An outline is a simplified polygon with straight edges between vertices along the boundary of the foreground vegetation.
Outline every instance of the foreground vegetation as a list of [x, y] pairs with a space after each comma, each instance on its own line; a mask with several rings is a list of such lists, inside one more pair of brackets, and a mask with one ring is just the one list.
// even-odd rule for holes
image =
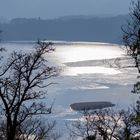
[[[43, 115], [51, 114], [51, 108], [43, 100], [46, 96], [47, 91], [45, 91], [45, 88], [52, 84], [47, 82], [48, 79], [57, 75], [57, 69], [54, 67], [48, 66], [47, 60], [44, 57], [45, 54], [53, 50], [51, 46], [51, 43], [47, 43], [38, 41], [36, 46], [34, 50], [29, 53], [19, 52], [13, 51], [11, 55], [8, 57], [6, 62], [1, 61], [0, 66], [0, 98], [1, 102], [0, 111], [1, 116], [0, 125], [0, 139], [5, 140], [30, 140], [28, 139], [34, 140], [55, 139], [60, 136], [53, 132], [54, 127], [56, 122], [47, 122], [43, 119]], [[2, 60], [3, 58], [2, 56], [4, 49], [1, 49], [1, 55], [0, 59]]]

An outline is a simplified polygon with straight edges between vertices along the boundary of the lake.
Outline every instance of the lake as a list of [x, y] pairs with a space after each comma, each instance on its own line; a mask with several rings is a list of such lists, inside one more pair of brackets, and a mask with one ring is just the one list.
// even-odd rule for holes
[[[85, 102], [106, 101], [111, 102], [116, 105], [115, 108], [121, 108], [125, 109], [135, 104], [136, 99], [138, 98], [138, 95], [132, 94], [131, 92], [133, 85], [136, 80], [137, 74], [137, 70], [133, 69], [113, 67], [110, 63], [115, 62], [116, 58], [125, 58], [125, 52], [122, 46], [117, 45], [113, 44], [102, 43], [92, 42], [55, 42], [54, 49], [55, 47], [55, 51], [51, 53], [45, 55], [45, 57], [49, 62], [49, 64], [57, 66], [61, 70], [59, 75], [55, 78], [48, 80], [57, 83], [47, 88], [48, 92], [46, 101], [50, 104], [54, 101], [54, 105], [52, 114], [50, 115], [52, 119], [58, 120], [58, 129], [60, 125], [63, 131], [65, 131], [64, 121], [70, 121], [74, 120], [78, 118], [78, 113], [70, 108], [71, 104], [79, 102]], [[6, 47], [9, 52], [13, 50], [31, 51], [35, 43], [23, 42], [11, 42], [9, 43], [2, 43], [1, 46]]]

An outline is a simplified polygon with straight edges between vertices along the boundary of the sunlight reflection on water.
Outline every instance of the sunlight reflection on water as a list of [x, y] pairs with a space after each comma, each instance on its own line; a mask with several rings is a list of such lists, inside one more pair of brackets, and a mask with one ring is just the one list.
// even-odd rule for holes
[[62, 75], [72, 76], [76, 76], [82, 74], [100, 74], [111, 75], [120, 74], [121, 72], [120, 71], [113, 68], [108, 68], [97, 66], [93, 66], [95, 67], [67, 67], [62, 73]]
[[95, 60], [108, 59], [112, 58], [121, 57], [123, 54], [121, 49], [117, 46], [107, 46], [100, 44], [102, 45], [70, 45], [58, 46], [56, 47], [56, 51], [52, 54], [56, 57], [52, 59], [55, 59], [55, 61], [60, 61], [62, 63], [73, 62], [89, 60]]
[[96, 66], [70, 67], [66, 66], [65, 63], [71, 62], [75, 62], [91, 60], [99, 60], [115, 58], [124, 56], [123, 55], [123, 51], [116, 45], [112, 45], [111, 47], [111, 44], [107, 46], [108, 45], [100, 44], [95, 44], [89, 45], [82, 44], [78, 45], [68, 45], [56, 46], [56, 51], [51, 54], [49, 54], [49, 58], [52, 62], [57, 64], [58, 65], [64, 66], [64, 69], [61, 74], [63, 75], [72, 76], [76, 76], [82, 74], [104, 74], [113, 75], [121, 73], [120, 71], [113, 68], [107, 68], [100, 66]]

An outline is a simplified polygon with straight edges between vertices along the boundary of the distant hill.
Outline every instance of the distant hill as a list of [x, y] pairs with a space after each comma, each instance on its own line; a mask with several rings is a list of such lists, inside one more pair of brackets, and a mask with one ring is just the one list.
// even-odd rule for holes
[[122, 16], [108, 17], [102, 17], [82, 16], [74, 16], [64, 17], [56, 19], [45, 20], [41, 19], [35, 19], [17, 18], [12, 20], [8, 23], [0, 23], [0, 28], [3, 32], [2, 36], [2, 40], [7, 41], [32, 40], [43, 39], [54, 40], [75, 41], [92, 41], [101, 42], [120, 43], [121, 41], [121, 34], [122, 36], [121, 27], [124, 23], [125, 25], [126, 19], [129, 17], [126, 15]]

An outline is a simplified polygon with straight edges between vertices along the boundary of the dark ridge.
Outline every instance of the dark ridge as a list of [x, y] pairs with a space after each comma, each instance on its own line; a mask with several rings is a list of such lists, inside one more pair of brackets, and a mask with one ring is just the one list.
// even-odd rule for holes
[[49, 40], [53, 40], [74, 41], [87, 41], [100, 42], [117, 43], [121, 43], [121, 35], [122, 37], [121, 26], [126, 23], [125, 22], [128, 16], [126, 14], [125, 16], [105, 17], [88, 17], [84, 16], [74, 17], [66, 17], [55, 19], [45, 20], [41, 19], [37, 19], [31, 18], [33, 19], [19, 18], [11, 20], [9, 23], [0, 23], [0, 28], [3, 32], [2, 35], [2, 39], [5, 41], [19, 41], [27, 40], [25, 41], [32, 40], [45, 39]]

